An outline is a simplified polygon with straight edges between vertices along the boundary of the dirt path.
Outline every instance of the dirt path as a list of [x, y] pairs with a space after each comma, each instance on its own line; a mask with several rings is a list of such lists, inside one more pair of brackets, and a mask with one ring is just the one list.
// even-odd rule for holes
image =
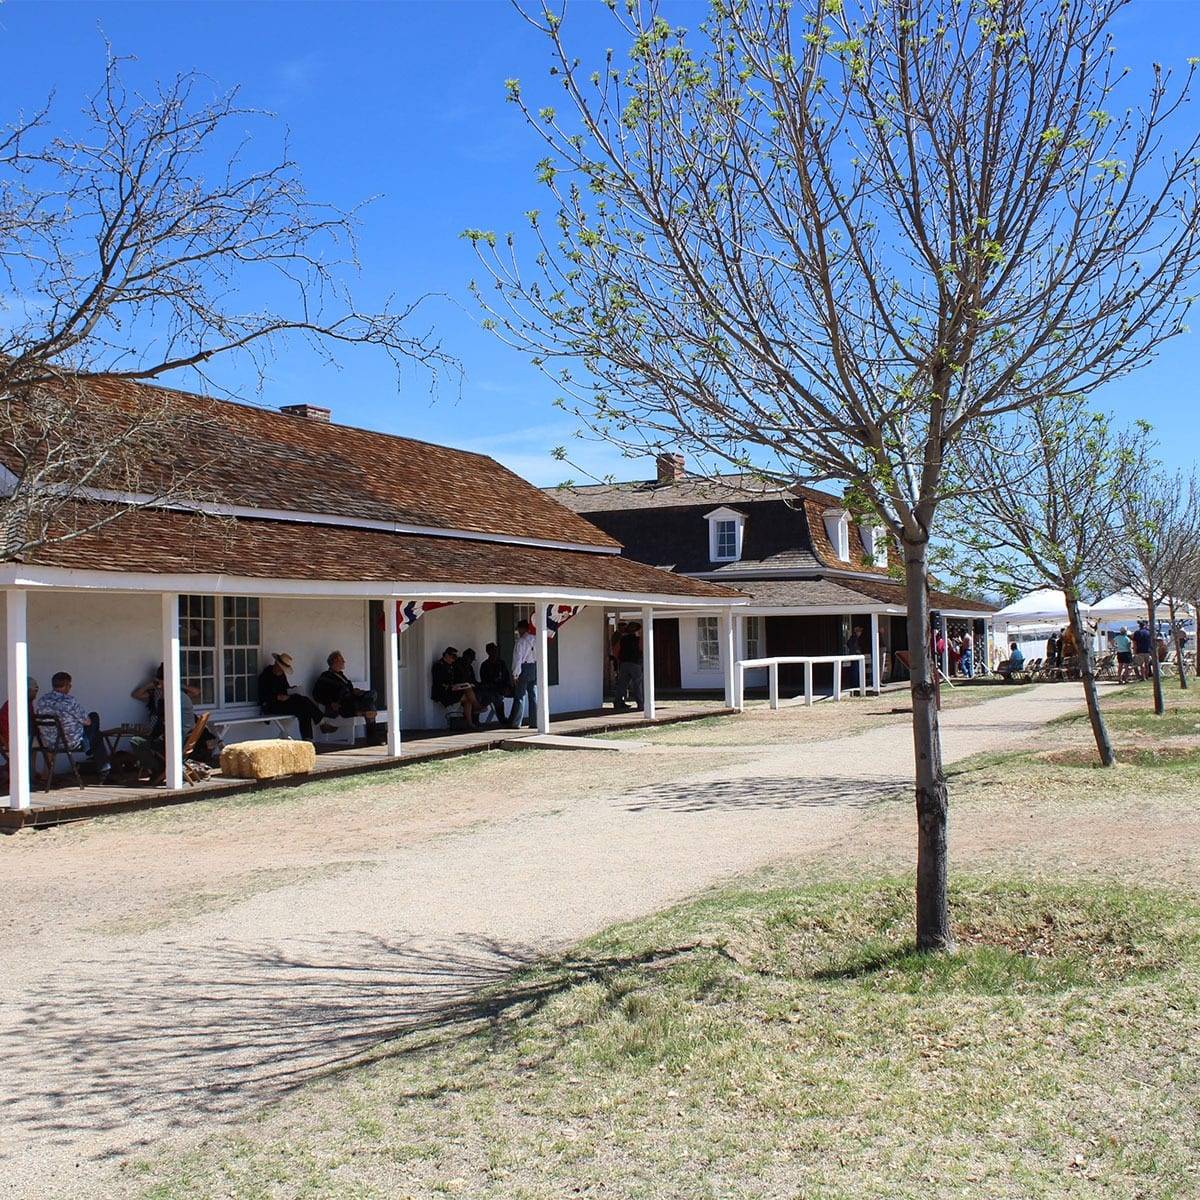
[[[644, 746], [620, 755], [597, 752], [493, 755], [413, 779], [302, 801], [231, 806], [219, 815], [202, 805], [51, 835], [23, 835], [0, 847], [14, 921], [6, 931], [0, 1007], [0, 1195], [34, 1197], [109, 1195], [108, 1168], [167, 1136], [230, 1120], [432, 1016], [512, 966], [605, 925], [646, 913], [723, 878], [800, 850], [810, 852], [845, 836], [863, 807], [904, 787], [912, 764], [908, 726], [894, 720], [851, 737], [792, 745]], [[1047, 720], [1080, 705], [1074, 688], [1026, 688], [944, 716], [946, 760], [1019, 744]], [[804, 726], [803, 709], [772, 716]]]

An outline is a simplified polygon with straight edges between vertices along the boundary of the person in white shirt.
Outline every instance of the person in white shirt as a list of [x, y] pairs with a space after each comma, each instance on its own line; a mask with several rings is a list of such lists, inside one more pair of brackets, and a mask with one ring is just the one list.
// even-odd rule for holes
[[514, 682], [513, 704], [509, 722], [510, 727], [518, 728], [524, 720], [528, 702], [528, 718], [530, 727], [535, 728], [537, 724], [537, 681], [535, 640], [532, 627], [527, 620], [521, 620], [516, 627], [517, 637], [514, 647], [512, 661], [512, 675]]

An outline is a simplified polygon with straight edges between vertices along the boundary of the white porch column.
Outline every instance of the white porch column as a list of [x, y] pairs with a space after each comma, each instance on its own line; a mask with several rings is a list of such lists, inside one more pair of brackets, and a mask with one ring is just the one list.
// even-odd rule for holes
[[544, 735], [549, 733], [550, 722], [548, 654], [549, 641], [546, 617], [548, 603], [547, 599], [539, 599], [535, 611], [536, 693], [537, 697], [537, 729], [539, 734]]
[[395, 598], [386, 598], [382, 601], [385, 633], [385, 701], [387, 716], [387, 752], [389, 756], [398, 756], [401, 752], [401, 719], [398, 616]]
[[940, 629], [943, 645], [941, 656], [941, 669], [943, 677], [948, 681], [950, 677], [949, 644], [948, 621], [944, 615], [939, 615]]
[[722, 609], [720, 630], [721, 642], [721, 657], [723, 666], [724, 686], [724, 700], [726, 707], [733, 708], [735, 704], [735, 670], [734, 663], [736, 652], [733, 612], [732, 608]]
[[644, 715], [647, 720], [655, 720], [655, 689], [653, 608], [645, 605], [642, 609], [642, 636]]
[[181, 726], [181, 685], [179, 617], [178, 594], [166, 593], [161, 595], [163, 684], [165, 787], [178, 790], [184, 786], [183, 733]]
[[881, 662], [879, 613], [871, 613], [871, 655], [872, 659], [871, 686], [873, 691], [877, 696], [881, 691], [882, 666]]
[[[746, 628], [747, 618], [740, 614], [735, 617], [735, 661], [743, 661], [746, 657], [747, 639]], [[735, 671], [735, 704], [739, 711], [743, 711], [745, 706], [745, 671]]]
[[27, 599], [24, 590], [10, 589], [5, 592], [7, 689], [9, 705], [9, 809], [26, 811], [30, 806], [30, 734], [28, 692]]

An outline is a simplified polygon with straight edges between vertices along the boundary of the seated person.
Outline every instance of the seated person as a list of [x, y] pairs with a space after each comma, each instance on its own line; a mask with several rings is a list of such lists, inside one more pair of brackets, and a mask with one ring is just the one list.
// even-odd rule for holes
[[997, 673], [1007, 679], [1024, 668], [1024, 656], [1017, 643], [1013, 642], [1010, 645], [1010, 657], [998, 665]]
[[[155, 724], [150, 736], [145, 738], [136, 736], [130, 738], [132, 752], [141, 772], [149, 774], [151, 783], [160, 783], [165, 777], [165, 718], [160, 687], [160, 695]], [[186, 743], [198, 720], [192, 697], [198, 689], [181, 686], [180, 697], [180, 720], [181, 742]], [[208, 751], [205, 737], [203, 735], [192, 752], [191, 757], [207, 760]]]
[[475, 670], [476, 652], [470, 647], [463, 651], [454, 668], [454, 682], [459, 683], [468, 683], [475, 694], [481, 714], [490, 708], [497, 721], [503, 721], [503, 700], [494, 689], [483, 686], [477, 677]]
[[[132, 698], [145, 702], [150, 716], [148, 739], [161, 744], [164, 740], [164, 665], [160, 662], [152, 679], [141, 684], [131, 692]], [[194, 704], [200, 699], [200, 687], [181, 681], [181, 734], [185, 740], [194, 726], [196, 718]], [[218, 738], [206, 728], [195, 750], [194, 757], [210, 762], [217, 747]]]
[[[9, 704], [7, 699], [0, 708], [0, 750], [7, 760], [10, 756]], [[39, 684], [35, 678], [28, 676], [27, 683], [28, 708], [30, 719], [30, 731], [33, 727], [34, 704], [39, 691]]]
[[451, 646], [445, 649], [441, 657], [433, 663], [431, 670], [431, 699], [447, 708], [461, 703], [464, 721], [472, 729], [480, 728], [478, 717], [480, 705], [472, 683], [456, 680], [455, 668], [458, 658], [458, 650]]
[[86, 750], [101, 779], [106, 779], [110, 770], [107, 746], [101, 734], [100, 717], [95, 711], [89, 712], [71, 695], [72, 677], [66, 671], [58, 671], [52, 677], [52, 690], [39, 696], [34, 706], [36, 716], [53, 716], [58, 718], [66, 740], [64, 745], [54, 745], [57, 737], [53, 730], [44, 727], [39, 730], [43, 745], [51, 749], [73, 751]]
[[479, 692], [481, 700], [486, 696], [493, 707], [497, 719], [503, 722], [505, 718], [504, 706], [503, 702], [505, 697], [512, 697], [514, 693], [514, 682], [509, 664], [500, 656], [496, 643], [488, 643], [485, 648], [487, 657], [480, 665], [479, 672], [481, 685]]
[[317, 704], [323, 708], [327, 718], [345, 718], [352, 719], [360, 715], [365, 718], [367, 738], [370, 744], [378, 744], [380, 740], [380, 730], [377, 721], [377, 705], [375, 691], [356, 688], [345, 672], [345, 659], [340, 651], [334, 650], [327, 658], [327, 670], [321, 673], [314, 684], [313, 697]]
[[[303, 740], [312, 741], [313, 722], [322, 720], [321, 710], [311, 699], [289, 684], [288, 676], [294, 665], [291, 656], [285, 653], [273, 653], [271, 662], [258, 676], [258, 696], [261, 709], [266, 715], [289, 715], [297, 718]], [[322, 725], [322, 730], [332, 732], [335, 727]]]

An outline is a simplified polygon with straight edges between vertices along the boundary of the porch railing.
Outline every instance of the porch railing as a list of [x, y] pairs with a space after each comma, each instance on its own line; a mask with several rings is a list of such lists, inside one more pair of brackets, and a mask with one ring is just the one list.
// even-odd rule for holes
[[840, 700], [842, 696], [841, 663], [857, 663], [859, 683], [846, 689], [851, 692], [857, 691], [864, 698], [867, 692], [866, 671], [867, 655], [853, 655], [784, 656], [743, 660], [738, 660], [735, 665], [737, 673], [737, 708], [743, 711], [745, 702], [745, 673], [748, 669], [767, 668], [769, 673], [769, 703], [772, 710], [780, 709], [779, 674], [780, 665], [803, 665], [805, 669], [804, 676], [804, 702], [807, 707], [813, 705], [813, 665], [818, 664], [833, 664], [833, 700]]

